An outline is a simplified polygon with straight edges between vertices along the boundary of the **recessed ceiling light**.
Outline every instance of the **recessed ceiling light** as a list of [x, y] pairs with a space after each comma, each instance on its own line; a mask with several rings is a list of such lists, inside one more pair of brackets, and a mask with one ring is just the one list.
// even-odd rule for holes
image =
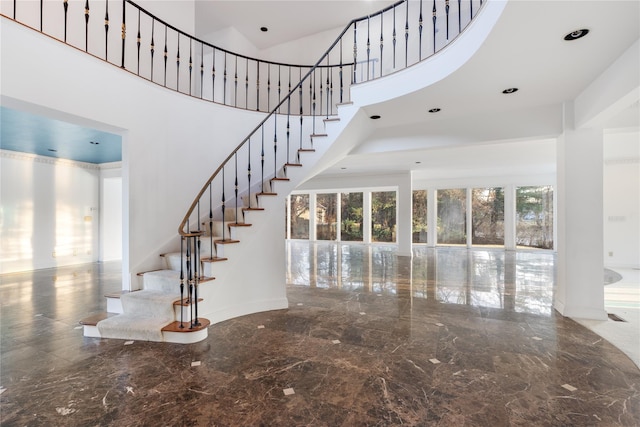
[[520, 89], [513, 87], [515, 88], [509, 88], [502, 91], [503, 94], [511, 94], [516, 92]]
[[373, 115], [369, 117], [371, 118], [369, 119], [376, 120], [381, 118], [381, 116], [379, 115]]
[[260, 28], [260, 31], [265, 32], [269, 31], [268, 30], [268, 28], [263, 26], [263, 27]]
[[436, 113], [442, 110], [439, 108], [433, 108], [427, 111], [430, 113]]
[[421, 164], [421, 161], [417, 161], [414, 163], [418, 164]]
[[572, 32], [564, 36], [564, 40], [567, 41], [571, 41], [576, 40], [585, 36], [589, 33], [589, 29], [581, 29]]
[[53, 152], [57, 152], [57, 150], [55, 149], [50, 149], [52, 148], [48, 149], [48, 151]]
[[95, 145], [99, 145], [99, 142], [91, 141], [90, 140], [90, 144]]
[[348, 168], [345, 167], [341, 167], [341, 170], [345, 170]]

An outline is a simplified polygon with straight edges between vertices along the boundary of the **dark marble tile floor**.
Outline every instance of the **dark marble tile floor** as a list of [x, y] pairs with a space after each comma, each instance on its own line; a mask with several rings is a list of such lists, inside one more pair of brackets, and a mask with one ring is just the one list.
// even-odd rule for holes
[[625, 355], [594, 333], [552, 311], [554, 257], [548, 253], [416, 248], [414, 259], [395, 257], [395, 247], [291, 242], [288, 257], [289, 309], [246, 316], [210, 326], [208, 340], [192, 345], [91, 339], [82, 337], [77, 320], [106, 307], [101, 295], [121, 286], [118, 265], [94, 265], [1, 276], [0, 293], [1, 308], [0, 425], [5, 426], [463, 426], [634, 426], [640, 425], [640, 371]]

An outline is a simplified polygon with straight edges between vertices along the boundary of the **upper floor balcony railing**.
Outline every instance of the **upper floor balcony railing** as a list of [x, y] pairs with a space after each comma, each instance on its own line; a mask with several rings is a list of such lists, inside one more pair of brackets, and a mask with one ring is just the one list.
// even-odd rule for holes
[[[0, 3], [0, 11], [3, 15], [166, 88], [208, 101], [244, 109], [271, 112], [314, 66], [262, 60], [230, 51], [190, 35], [166, 22], [129, 0], [9, 0]], [[386, 75], [415, 64], [441, 49], [466, 27], [482, 4], [482, 0], [405, 0], [396, 3], [374, 14], [352, 21], [351, 28], [343, 34], [334, 48], [315, 69], [312, 79], [306, 82], [299, 95], [291, 98], [290, 109], [301, 115], [314, 115], [314, 102], [317, 113], [331, 115], [335, 113], [335, 104], [348, 101], [350, 85]]]

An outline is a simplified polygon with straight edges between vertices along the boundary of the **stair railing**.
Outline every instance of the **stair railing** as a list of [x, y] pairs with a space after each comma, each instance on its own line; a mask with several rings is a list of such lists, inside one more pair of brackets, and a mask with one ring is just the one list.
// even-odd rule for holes
[[[237, 226], [245, 211], [260, 210], [256, 198], [273, 194], [273, 182], [286, 178], [287, 167], [301, 166], [301, 158], [306, 151], [312, 151], [317, 119], [328, 119], [338, 105], [344, 102], [345, 92], [343, 74], [347, 65], [350, 74], [349, 83], [354, 84], [380, 77], [417, 63], [441, 49], [458, 35], [474, 17], [474, 3], [477, 3], [476, 12], [482, 4], [482, 0], [458, 0], [456, 14], [451, 14], [450, 0], [427, 2], [432, 4], [431, 38], [424, 31], [423, 1], [401, 0], [372, 15], [352, 20], [313, 66], [302, 75], [302, 69], [298, 69], [300, 78], [292, 80], [288, 75], [287, 93], [216, 169], [197, 195], [178, 228], [181, 238], [196, 256], [196, 260], [190, 260], [187, 254], [186, 275], [181, 271], [181, 290], [188, 284], [190, 298], [196, 302], [196, 314], [198, 280], [202, 279], [192, 268], [202, 261], [214, 261], [215, 245], [235, 242], [227, 234], [227, 226]], [[210, 259], [197, 258], [201, 252], [201, 236], [208, 234]], [[331, 74], [336, 68], [340, 87], [334, 100]], [[371, 40], [372, 29], [379, 44], [376, 57], [372, 57]], [[214, 223], [222, 220], [221, 236], [214, 236]], [[418, 23], [417, 35], [411, 36], [409, 22]], [[208, 209], [208, 217], [200, 217], [201, 205]], [[385, 51], [385, 42], [390, 38], [392, 45], [391, 52]], [[347, 49], [352, 49], [353, 55], [348, 62], [344, 56]], [[442, 8], [443, 23], [439, 24], [438, 5]], [[257, 165], [261, 178], [252, 180]], [[238, 205], [241, 193], [247, 202]], [[398, 37], [399, 27], [404, 30], [403, 36]], [[306, 102], [311, 115], [305, 115]], [[463, 13], [469, 13], [468, 20], [463, 20]], [[198, 226], [193, 230], [189, 227], [193, 222]], [[366, 60], [360, 56], [364, 49]], [[273, 151], [268, 147], [273, 142]], [[403, 14], [401, 21], [396, 18]], [[328, 65], [337, 61], [338, 65]], [[235, 208], [228, 210], [229, 204]], [[292, 127], [292, 118], [296, 125]], [[239, 217], [239, 205], [242, 209]]]

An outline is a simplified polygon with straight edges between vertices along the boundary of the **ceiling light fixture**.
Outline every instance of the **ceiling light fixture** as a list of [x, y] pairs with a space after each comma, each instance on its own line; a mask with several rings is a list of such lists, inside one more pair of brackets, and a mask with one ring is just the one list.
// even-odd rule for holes
[[439, 108], [433, 108], [427, 111], [430, 113], [436, 113], [442, 110]]
[[379, 115], [373, 115], [369, 117], [371, 118], [369, 119], [376, 120], [381, 118], [381, 116]]
[[502, 91], [503, 94], [511, 94], [516, 92], [520, 89], [514, 87], [513, 88], [509, 88]]
[[341, 170], [345, 170], [348, 168], [345, 167], [341, 167]]
[[57, 152], [57, 150], [55, 149], [50, 149], [52, 148], [48, 149], [48, 151], [53, 152]]
[[421, 164], [421, 161], [416, 161], [415, 164]]
[[90, 140], [90, 144], [95, 145], [99, 145], [99, 142], [91, 141]]
[[263, 26], [263, 27], [260, 28], [260, 31], [265, 32], [269, 31], [268, 30], [268, 28]]
[[564, 36], [564, 40], [567, 41], [571, 41], [576, 40], [585, 36], [589, 33], [589, 29], [581, 29], [572, 32]]

